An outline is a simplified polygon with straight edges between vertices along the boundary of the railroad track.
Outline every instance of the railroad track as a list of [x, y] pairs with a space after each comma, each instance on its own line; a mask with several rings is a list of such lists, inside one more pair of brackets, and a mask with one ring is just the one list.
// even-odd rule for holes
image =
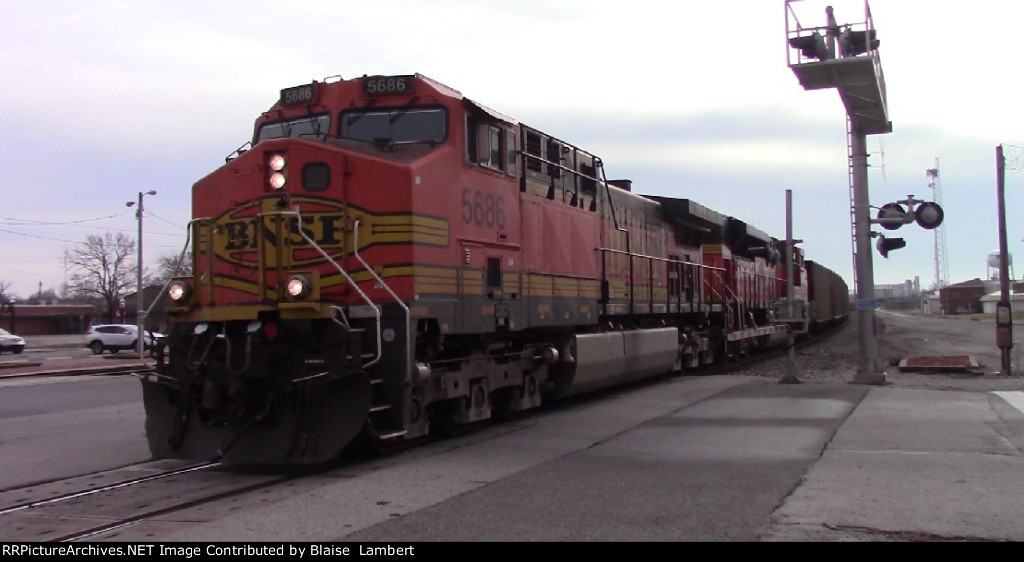
[[0, 379], [18, 378], [25, 377], [56, 376], [122, 374], [139, 374], [150, 373], [154, 371], [153, 367], [148, 365], [102, 365], [78, 367], [52, 367], [41, 362], [24, 360], [16, 360], [0, 362]]
[[273, 486], [297, 478], [299, 474], [247, 474], [224, 470], [218, 463], [192, 463], [181, 461], [153, 461], [114, 470], [0, 492], [0, 542], [70, 542], [104, 535], [108, 538], [119, 530], [148, 519]]

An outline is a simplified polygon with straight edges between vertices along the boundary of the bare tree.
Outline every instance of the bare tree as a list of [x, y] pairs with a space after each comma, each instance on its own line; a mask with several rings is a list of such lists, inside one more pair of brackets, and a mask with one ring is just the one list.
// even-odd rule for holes
[[12, 296], [8, 291], [13, 283], [11, 282], [0, 279], [0, 303], [4, 303], [9, 301]]
[[192, 254], [189, 249], [182, 258], [179, 266], [178, 260], [181, 255], [180, 253], [166, 254], [160, 256], [157, 261], [157, 270], [152, 283], [163, 285], [169, 278], [188, 276], [192, 274]]
[[117, 305], [126, 291], [135, 286], [135, 263], [131, 259], [134, 255], [136, 247], [134, 239], [123, 233], [112, 234], [107, 233], [102, 237], [90, 234], [83, 244], [74, 248], [65, 250], [64, 257], [73, 272], [70, 279], [69, 288], [73, 294], [96, 296], [104, 302], [104, 314], [108, 321], [112, 321]]

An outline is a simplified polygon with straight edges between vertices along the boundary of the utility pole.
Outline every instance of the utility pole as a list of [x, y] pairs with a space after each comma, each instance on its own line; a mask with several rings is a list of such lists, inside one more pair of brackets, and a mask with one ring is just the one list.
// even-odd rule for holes
[[1006, 227], [1004, 190], [1005, 184], [1005, 160], [1003, 152], [1003, 145], [996, 146], [998, 223], [1000, 251], [999, 273], [1000, 279], [1000, 299], [997, 303], [996, 314], [996, 340], [1001, 352], [1001, 374], [1007, 376], [1011, 374], [1012, 325], [1012, 311], [1009, 293], [1008, 250]]
[[[792, 190], [786, 189], [786, 196], [786, 289], [787, 302], [791, 307], [794, 300], [794, 241], [792, 231]], [[801, 383], [798, 377], [795, 359], [795, 331], [791, 323], [787, 336], [787, 358], [784, 376], [779, 382], [785, 384]]]
[[[157, 195], [155, 189], [144, 193], [139, 191], [138, 195], [137, 210], [136, 214], [138, 227], [137, 242], [138, 249], [137, 262], [137, 340], [139, 356], [140, 360], [144, 360], [145, 343], [144, 320], [145, 313], [143, 287], [143, 217], [144, 213], [143, 198], [146, 195]], [[125, 204], [130, 207], [137, 203], [130, 201]]]

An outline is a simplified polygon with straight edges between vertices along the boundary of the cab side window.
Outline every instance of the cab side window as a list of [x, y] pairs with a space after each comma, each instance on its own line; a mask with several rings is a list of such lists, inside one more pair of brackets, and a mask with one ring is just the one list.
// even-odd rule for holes
[[486, 122], [474, 116], [468, 116], [466, 133], [467, 145], [467, 160], [480, 166], [514, 175], [516, 174], [515, 134], [500, 124], [492, 122]]

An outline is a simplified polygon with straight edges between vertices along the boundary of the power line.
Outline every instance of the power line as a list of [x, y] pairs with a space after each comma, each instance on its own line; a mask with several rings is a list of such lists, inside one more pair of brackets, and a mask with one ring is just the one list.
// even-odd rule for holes
[[82, 244], [85, 242], [61, 239], [29, 234], [21, 233], [8, 230], [4, 229], [0, 229], [0, 232], [5, 232], [11, 234], [33, 238], [76, 244]]
[[[62, 222], [46, 221], [0, 216], [0, 221], [9, 221], [7, 222], [0, 222], [0, 225], [13, 226], [80, 226], [84, 228], [91, 228], [121, 232], [135, 232], [125, 229], [117, 229], [106, 226], [86, 225], [85, 223], [108, 220], [118, 218], [125, 218], [130, 215], [126, 213], [88, 219], [84, 219]], [[187, 229], [179, 224], [178, 224], [163, 218], [147, 210], [147, 215], [151, 216], [176, 228], [183, 230]], [[170, 236], [181, 236], [177, 233], [147, 232], [147, 234]], [[19, 234], [14, 232], [3, 230], [13, 234]]]
[[[22, 233], [0, 228], [0, 232], [32, 238], [76, 244], [83, 244], [88, 243], [85, 241], [76, 241], [58, 238]], [[180, 236], [180, 234], [164, 233], [147, 233], [166, 236]], [[153, 247], [164, 248], [176, 248], [179, 246], [165, 245], [153, 245]], [[106, 228], [107, 231], [124, 232], [131, 232], [127, 230]]]
[[181, 225], [165, 219], [147, 210], [147, 215], [157, 219], [170, 225], [185, 230], [186, 228]]
[[115, 215], [111, 215], [103, 217], [64, 222], [52, 222], [6, 217], [0, 216], [0, 220], [9, 221], [14, 221], [10, 223], [0, 223], [0, 224], [17, 225], [24, 225], [29, 224], [33, 225], [48, 226], [77, 225], [88, 222], [92, 222], [110, 219], [125, 216], [125, 213]]

